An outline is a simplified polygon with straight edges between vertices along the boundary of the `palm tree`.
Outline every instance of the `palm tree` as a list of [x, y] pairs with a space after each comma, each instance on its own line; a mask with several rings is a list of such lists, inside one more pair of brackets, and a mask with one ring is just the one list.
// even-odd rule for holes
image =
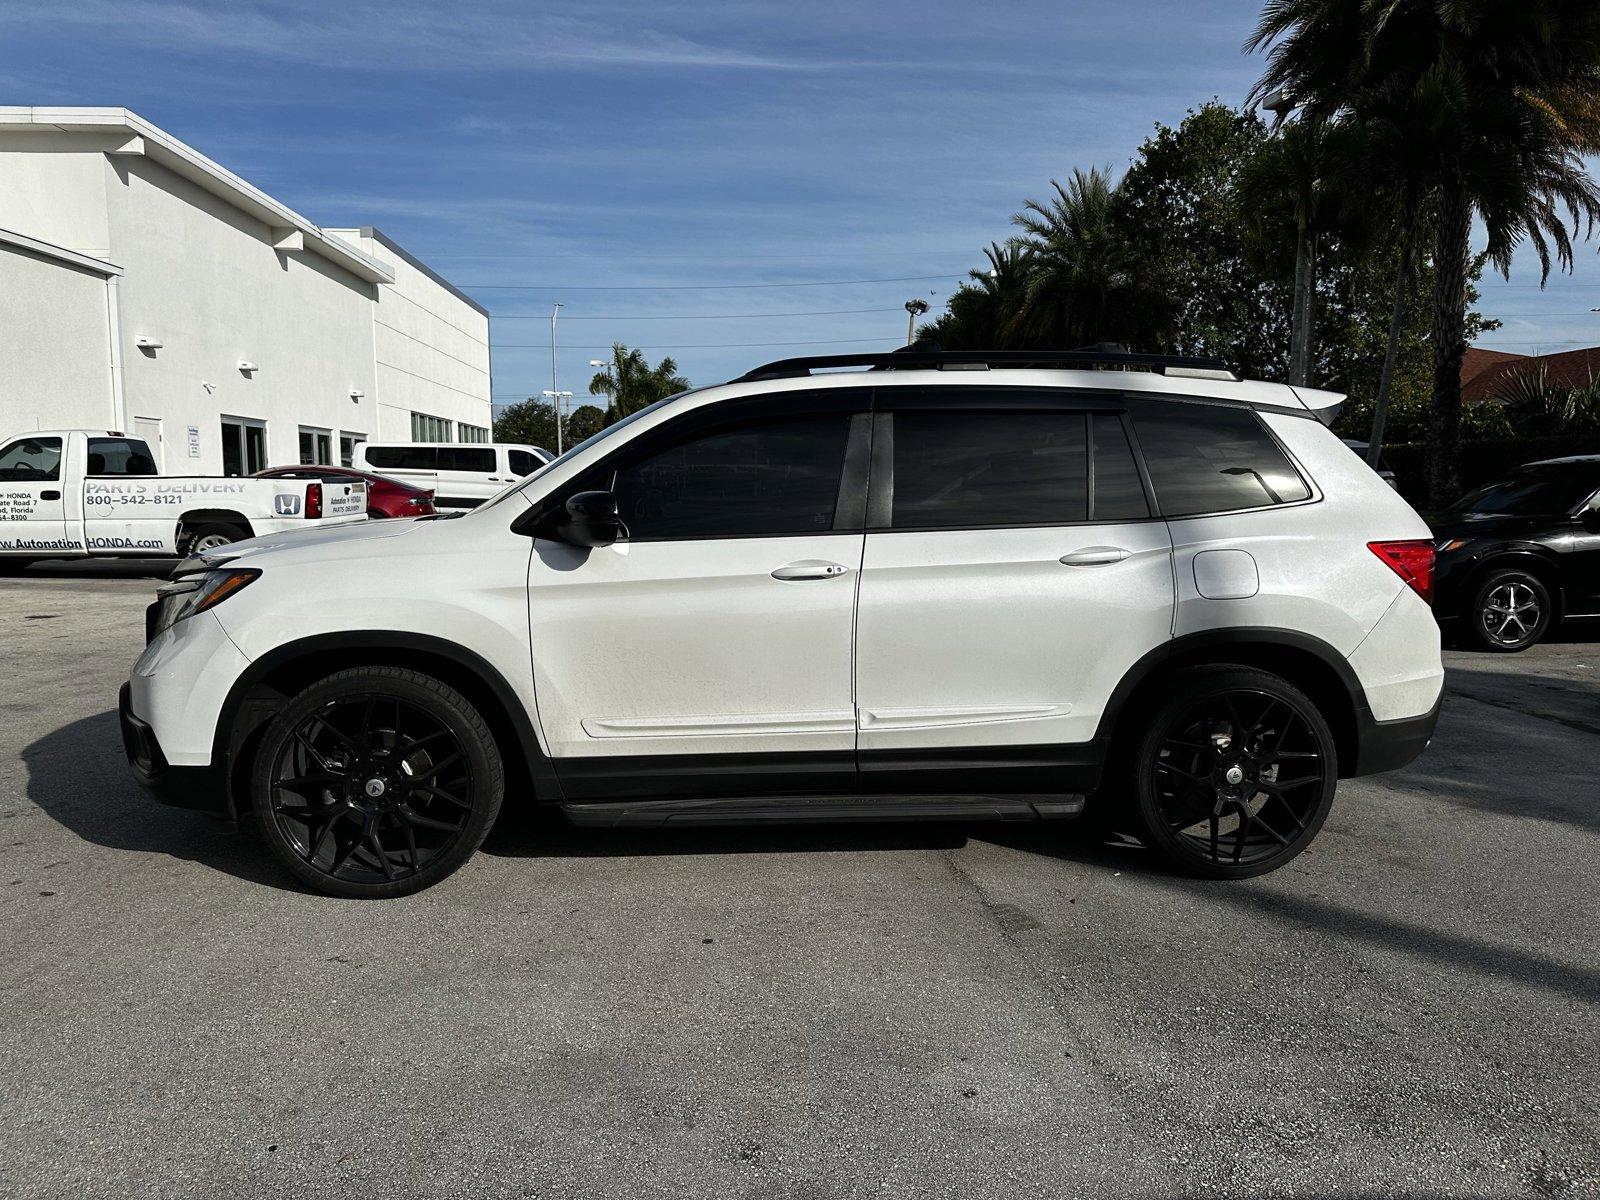
[[948, 350], [984, 350], [1013, 348], [1001, 331], [1009, 327], [1026, 300], [1031, 253], [1014, 240], [1003, 243], [992, 242], [983, 252], [988, 263], [987, 269], [969, 271], [970, 282], [963, 283], [948, 299], [946, 311], [919, 331], [922, 336], [930, 337]]
[[1348, 131], [1343, 125], [1318, 117], [1309, 116], [1281, 124], [1274, 137], [1247, 164], [1239, 179], [1241, 200], [1261, 218], [1270, 213], [1288, 212], [1295, 226], [1295, 251], [1289, 382], [1295, 385], [1309, 385], [1314, 351], [1314, 315], [1318, 241], [1342, 204], [1341, 188], [1348, 151]]
[[1461, 399], [1460, 364], [1464, 352], [1473, 219], [1481, 220], [1487, 233], [1487, 258], [1505, 275], [1518, 245], [1531, 243], [1540, 261], [1542, 284], [1555, 264], [1570, 271], [1575, 234], [1587, 235], [1600, 215], [1600, 191], [1584, 170], [1581, 155], [1600, 151], [1600, 4], [1579, 0], [1270, 0], [1246, 49], [1273, 47], [1256, 95], [1285, 89], [1315, 118], [1346, 111], [1357, 115], [1383, 97], [1408, 96], [1431, 111], [1434, 136], [1421, 161], [1434, 232], [1433, 403], [1428, 432], [1429, 504], [1442, 506], [1457, 490]]
[[590, 395], [606, 395], [611, 397], [606, 419], [608, 424], [639, 410], [654, 402], [690, 388], [689, 381], [678, 375], [675, 360], [665, 356], [657, 367], [651, 367], [640, 350], [627, 348], [624, 343], [613, 343], [610, 364], [592, 377], [588, 388]]
[[1071, 346], [1112, 340], [1134, 346], [1152, 340], [1155, 305], [1117, 224], [1116, 188], [1109, 168], [1075, 169], [1066, 185], [1053, 181], [1055, 195], [1048, 203], [1030, 199], [1012, 221], [1024, 232], [1015, 240], [1027, 257], [1027, 284], [1022, 304], [1002, 329], [1010, 342], [1029, 348]]

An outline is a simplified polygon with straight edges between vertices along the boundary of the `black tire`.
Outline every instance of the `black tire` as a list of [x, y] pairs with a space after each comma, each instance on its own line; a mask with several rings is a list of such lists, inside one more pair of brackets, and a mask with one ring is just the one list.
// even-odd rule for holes
[[230, 524], [213, 523], [196, 526], [185, 533], [184, 554], [194, 554], [246, 539], [252, 536], [249, 530]]
[[1218, 665], [1185, 671], [1171, 680], [1133, 754], [1133, 800], [1145, 844], [1181, 872], [1207, 878], [1237, 879], [1263, 875], [1291, 861], [1315, 838], [1333, 804], [1338, 769], [1335, 740], [1325, 719], [1305, 693], [1275, 674], [1249, 667]]
[[1518, 567], [1490, 571], [1473, 590], [1471, 601], [1463, 615], [1466, 640], [1476, 649], [1499, 653], [1518, 653], [1540, 641], [1551, 627], [1554, 615], [1552, 600], [1548, 588], [1539, 578]]
[[252, 769], [252, 803], [255, 825], [278, 860], [300, 881], [325, 894], [350, 898], [390, 898], [423, 890], [454, 872], [476, 852], [497, 816], [505, 789], [502, 758], [487, 724], [469, 701], [438, 679], [399, 667], [363, 667], [338, 672], [308, 687], [292, 699], [262, 737]]
[[20, 574], [35, 560], [26, 558], [16, 558], [4, 555], [0, 560], [0, 576], [12, 576]]

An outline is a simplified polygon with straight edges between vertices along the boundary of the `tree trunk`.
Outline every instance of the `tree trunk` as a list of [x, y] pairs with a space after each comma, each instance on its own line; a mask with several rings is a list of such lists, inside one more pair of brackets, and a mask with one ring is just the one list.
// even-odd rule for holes
[[1376, 471], [1380, 460], [1392, 384], [1403, 327], [1406, 295], [1412, 266], [1413, 246], [1412, 234], [1408, 228], [1402, 236], [1394, 294], [1394, 299], [1385, 357], [1374, 411], [1367, 455], [1368, 464]]
[[1311, 263], [1312, 243], [1306, 223], [1303, 218], [1297, 222], [1297, 234], [1292, 307], [1289, 381], [1290, 385], [1306, 385], [1308, 381], [1309, 346], [1310, 336], [1309, 324]]
[[1436, 287], [1432, 327], [1434, 351], [1434, 382], [1427, 440], [1428, 507], [1442, 509], [1459, 493], [1459, 442], [1461, 411], [1461, 366], [1465, 348], [1465, 325], [1470, 263], [1470, 236], [1471, 206], [1459, 188], [1447, 187], [1441, 193], [1435, 252]]

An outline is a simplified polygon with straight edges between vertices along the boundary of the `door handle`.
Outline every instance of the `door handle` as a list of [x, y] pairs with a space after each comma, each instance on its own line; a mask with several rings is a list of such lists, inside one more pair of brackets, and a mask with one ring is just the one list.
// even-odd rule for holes
[[61, 500], [61, 493], [59, 490], [52, 489], [41, 491], [40, 500], [50, 501]]
[[1062, 564], [1072, 566], [1090, 566], [1107, 565], [1119, 562], [1129, 557], [1131, 552], [1119, 547], [1095, 546], [1085, 548], [1062, 556], [1059, 560]]
[[773, 578], [782, 581], [798, 581], [824, 579], [841, 576], [847, 573], [849, 568], [841, 564], [816, 560], [794, 562], [780, 566], [771, 572]]

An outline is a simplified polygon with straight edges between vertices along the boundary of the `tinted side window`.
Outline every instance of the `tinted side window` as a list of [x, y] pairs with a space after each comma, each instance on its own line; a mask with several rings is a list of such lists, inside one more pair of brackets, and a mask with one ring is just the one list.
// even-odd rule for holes
[[422, 470], [436, 470], [438, 465], [438, 447], [429, 447], [388, 446], [384, 447], [369, 447], [366, 454], [367, 463], [376, 468]]
[[1311, 491], [1252, 411], [1240, 408], [1186, 404], [1166, 404], [1135, 414], [1135, 427], [1163, 516], [1174, 517], [1264, 507], [1308, 499]]
[[22, 438], [0, 449], [0, 480], [20, 482], [46, 482], [59, 480], [62, 445], [60, 438]]
[[891, 525], [898, 529], [1064, 524], [1087, 520], [1087, 477], [1086, 419], [1082, 413], [940, 412], [897, 412], [894, 417], [894, 472]]
[[828, 532], [833, 524], [849, 427], [846, 416], [832, 416], [761, 425], [713, 433], [666, 450], [616, 473], [613, 484], [620, 514], [632, 540], [767, 536]]
[[519, 477], [526, 476], [541, 467], [544, 463], [530, 452], [521, 450], [509, 450], [508, 455], [508, 463], [511, 473]]
[[438, 457], [438, 469], [488, 474], [494, 474], [497, 470], [495, 450], [487, 447], [449, 446], [442, 446], [437, 449]]
[[88, 467], [87, 472], [89, 476], [109, 477], [124, 476], [148, 476], [156, 474], [156, 466], [144, 441], [115, 438], [90, 438], [87, 443]]
[[1120, 418], [1115, 416], [1097, 415], [1091, 418], [1093, 430], [1093, 466], [1092, 520], [1111, 521], [1148, 518], [1151, 513], [1127, 435]]

